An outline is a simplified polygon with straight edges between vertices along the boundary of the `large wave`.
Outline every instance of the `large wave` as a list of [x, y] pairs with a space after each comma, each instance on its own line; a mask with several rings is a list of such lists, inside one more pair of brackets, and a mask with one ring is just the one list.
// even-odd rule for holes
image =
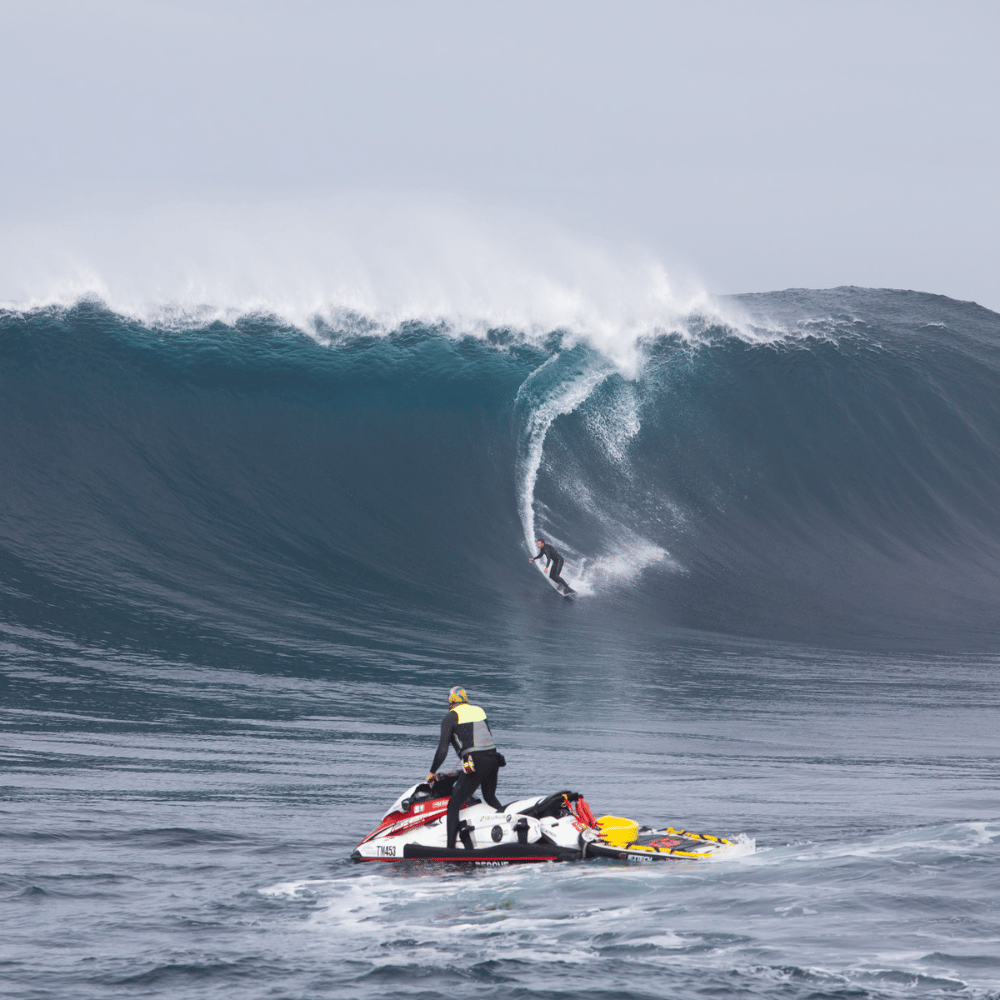
[[841, 289], [738, 297], [630, 335], [628, 360], [576, 331], [404, 321], [390, 328], [361, 313], [325, 318], [317, 334], [262, 315], [178, 327], [122, 315], [95, 301], [0, 313], [0, 464], [0, 597], [6, 627], [137, 637], [205, 636], [244, 660], [255, 645], [377, 656], [387, 642], [406, 649], [413, 630], [460, 622], [466, 642], [482, 628], [523, 628], [537, 603], [558, 600], [526, 565], [531, 539], [543, 532], [568, 556], [564, 574], [580, 592], [577, 609], [595, 627], [658, 633], [674, 627], [838, 644], [995, 648], [1000, 550], [1000, 436], [996, 388], [1000, 365], [1000, 317], [974, 305], [916, 293]]

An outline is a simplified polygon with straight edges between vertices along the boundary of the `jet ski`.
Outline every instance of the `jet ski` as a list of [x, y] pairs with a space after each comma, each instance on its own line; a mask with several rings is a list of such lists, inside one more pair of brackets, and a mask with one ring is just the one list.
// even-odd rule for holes
[[418, 860], [498, 866], [522, 863], [557, 862], [605, 858], [621, 861], [704, 860], [726, 855], [753, 853], [753, 844], [742, 837], [737, 843], [722, 837], [670, 828], [653, 829], [626, 818], [610, 815], [595, 817], [583, 795], [568, 790], [509, 802], [500, 813], [473, 796], [461, 809], [458, 834], [461, 845], [450, 851], [447, 847], [446, 815], [450, 794], [460, 772], [440, 776], [432, 786], [421, 781], [403, 792], [384, 815], [380, 824], [360, 842], [351, 857], [356, 862]]

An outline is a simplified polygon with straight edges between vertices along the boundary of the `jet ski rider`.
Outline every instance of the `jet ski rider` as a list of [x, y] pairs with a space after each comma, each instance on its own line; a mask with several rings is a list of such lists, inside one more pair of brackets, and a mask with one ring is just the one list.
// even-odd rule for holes
[[428, 784], [437, 781], [437, 771], [447, 756], [449, 745], [453, 746], [461, 759], [463, 772], [455, 783], [450, 798], [447, 811], [447, 848], [454, 850], [459, 824], [459, 811], [481, 784], [483, 799], [499, 813], [504, 809], [496, 796], [498, 769], [507, 763], [496, 750], [485, 711], [478, 706], [470, 704], [465, 689], [453, 686], [448, 695], [450, 710], [442, 719], [440, 740], [427, 780]]
[[548, 574], [551, 580], [566, 590], [570, 590], [569, 586], [560, 576], [563, 565], [565, 560], [554, 547], [542, 538], [538, 538], [536, 543], [540, 554], [529, 559], [529, 563], [533, 563], [537, 559], [546, 558], [549, 569]]

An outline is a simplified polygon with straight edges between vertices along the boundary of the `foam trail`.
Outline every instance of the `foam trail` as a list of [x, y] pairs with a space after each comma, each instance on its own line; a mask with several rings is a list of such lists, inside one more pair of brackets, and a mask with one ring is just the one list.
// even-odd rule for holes
[[[536, 533], [535, 490], [544, 455], [545, 442], [555, 419], [578, 411], [618, 369], [609, 359], [594, 352], [575, 349], [552, 356], [521, 385], [515, 406], [523, 412], [517, 475], [519, 512], [527, 548], [534, 554]], [[591, 496], [587, 481], [574, 481], [571, 490], [575, 504], [601, 523], [615, 540], [610, 555], [584, 556], [549, 530], [545, 532], [562, 550], [577, 593], [590, 594], [609, 583], [634, 583], [643, 570], [653, 565], [673, 562], [665, 550], [609, 516]], [[588, 430], [608, 458], [627, 476], [629, 469], [624, 445], [639, 432], [640, 422], [633, 392], [627, 392], [625, 403], [614, 403], [586, 421]]]
[[[525, 541], [531, 551], [535, 546], [534, 490], [543, 455], [545, 439], [556, 417], [574, 412], [616, 369], [608, 361], [584, 371], [571, 381], [562, 384], [539, 404], [531, 409], [522, 436], [523, 457], [519, 460], [518, 477], [519, 506]], [[552, 366], [560, 356], [555, 354], [524, 383], [518, 393], [517, 404], [525, 400], [532, 384], [541, 373]]]

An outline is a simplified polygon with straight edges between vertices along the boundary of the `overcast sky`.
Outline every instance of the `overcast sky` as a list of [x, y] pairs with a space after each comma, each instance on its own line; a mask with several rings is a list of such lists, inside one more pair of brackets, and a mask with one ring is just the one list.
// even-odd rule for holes
[[24, 225], [110, 204], [169, 204], [174, 200], [298, 200], [331, 194], [454, 199], [491, 210], [536, 213], [585, 238], [638, 244], [693, 272], [713, 291], [732, 292], [846, 284], [915, 288], [1000, 307], [1000, 3], [840, 2], [530, 2], [228, 2], [0, 0], [0, 229], [22, 232]]

